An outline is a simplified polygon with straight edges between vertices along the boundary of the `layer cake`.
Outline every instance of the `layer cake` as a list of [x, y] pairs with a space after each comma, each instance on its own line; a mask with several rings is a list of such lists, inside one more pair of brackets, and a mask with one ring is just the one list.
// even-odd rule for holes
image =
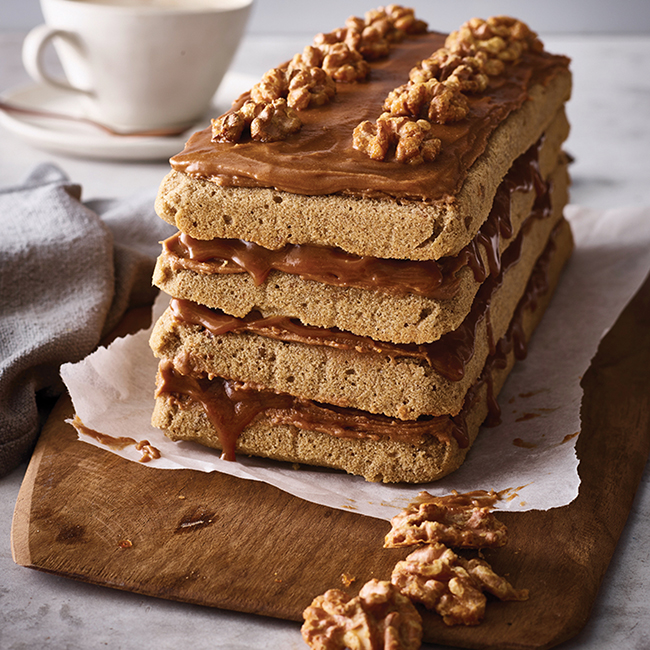
[[154, 327], [150, 344], [160, 363], [153, 422], [175, 440], [192, 440], [221, 450], [230, 461], [239, 453], [341, 469], [378, 482], [429, 482], [450, 473], [462, 463], [486, 416], [497, 417], [496, 395], [544, 311], [573, 243], [561, 210], [568, 200], [568, 163], [561, 146], [569, 131], [563, 107], [572, 87], [566, 58], [546, 53], [534, 33], [517, 20], [503, 17], [470, 21], [449, 36], [431, 32], [408, 10], [392, 5], [349, 20], [344, 28], [320, 36], [292, 61], [270, 71], [224, 115], [190, 139], [162, 183], [156, 203], [158, 214], [180, 230], [163, 245], [153, 282], [172, 297], [169, 308]]

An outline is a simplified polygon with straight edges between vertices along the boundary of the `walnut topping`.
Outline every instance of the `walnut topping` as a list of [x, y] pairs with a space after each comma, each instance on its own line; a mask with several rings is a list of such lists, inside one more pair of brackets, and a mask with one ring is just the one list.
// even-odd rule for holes
[[408, 598], [404, 596], [388, 581], [371, 580], [362, 587], [358, 596], [353, 598], [338, 589], [332, 589], [317, 597], [303, 613], [305, 621], [301, 630], [303, 638], [312, 649], [329, 650], [343, 650], [348, 647], [357, 650], [415, 650], [421, 646], [422, 628], [420, 615]]
[[457, 31], [453, 32], [447, 37], [445, 45], [450, 51], [463, 55], [473, 55], [483, 51], [491, 57], [507, 62], [517, 62], [525, 50], [541, 51], [543, 46], [536, 33], [529, 29], [526, 24], [514, 18], [503, 16], [495, 16], [487, 19], [473, 18], [462, 25]]
[[333, 45], [339, 43], [344, 43], [350, 50], [358, 53], [364, 60], [369, 61], [375, 60], [386, 56], [390, 53], [391, 42], [383, 35], [384, 31], [379, 24], [357, 28], [353, 27], [348, 27], [340, 28], [329, 33], [317, 35], [314, 41], [314, 45], [319, 48], [328, 45]]
[[251, 100], [257, 103], [268, 103], [281, 98], [285, 98], [289, 107], [298, 110], [303, 110], [311, 106], [320, 106], [329, 102], [336, 93], [336, 88], [333, 80], [322, 68], [308, 65], [295, 56], [288, 68], [275, 68], [267, 71], [262, 78], [251, 90]]
[[394, 116], [408, 116], [417, 119], [424, 119], [441, 124], [458, 121], [465, 118], [469, 110], [469, 105], [466, 98], [457, 86], [451, 85], [432, 79], [424, 82], [410, 82], [393, 90], [385, 100], [383, 109]]
[[433, 161], [440, 151], [441, 141], [433, 136], [430, 122], [421, 119], [416, 121], [404, 116], [393, 116], [388, 113], [383, 113], [374, 124], [369, 121], [364, 121], [357, 126], [353, 133], [353, 147], [375, 160], [386, 160], [391, 158], [397, 162], [409, 164], [419, 164]]
[[316, 67], [307, 67], [302, 70], [295, 70], [291, 72], [291, 78], [288, 87], [287, 102], [290, 107], [300, 110], [315, 106], [321, 106], [330, 102], [336, 93], [335, 84], [331, 77], [324, 69]]
[[462, 57], [449, 51], [445, 48], [440, 48], [432, 53], [430, 57], [422, 61], [410, 71], [409, 78], [413, 83], [424, 82], [434, 79], [441, 81], [450, 76], [453, 72], [462, 62]]
[[301, 54], [295, 55], [289, 67], [308, 66], [320, 67], [330, 76], [333, 81], [347, 83], [366, 79], [370, 72], [370, 68], [359, 52], [344, 42], [336, 41], [331, 43], [322, 43], [312, 46], [306, 46]]
[[[302, 123], [296, 111], [300, 111], [329, 103], [336, 94], [336, 87], [334, 79], [321, 65], [326, 61], [327, 55], [313, 47], [306, 47], [302, 54], [295, 55], [287, 67], [269, 69], [250, 91], [250, 100], [246, 101], [240, 109], [226, 113], [217, 119], [212, 119], [212, 141], [217, 142], [225, 142], [236, 143], [247, 135], [260, 142], [272, 142], [284, 139], [290, 134], [300, 130]], [[349, 68], [354, 68], [348, 57], [348, 68], [338, 74], [350, 76]]]
[[386, 7], [384, 11], [393, 24], [395, 29], [410, 35], [426, 33], [428, 27], [427, 23], [415, 17], [414, 9], [392, 4]]
[[528, 589], [517, 590], [504, 578], [496, 574], [487, 562], [478, 558], [467, 561], [466, 569], [475, 582], [484, 591], [489, 593], [503, 601], [522, 601], [528, 599], [529, 593]]
[[289, 107], [284, 99], [280, 98], [270, 103], [265, 105], [263, 109], [251, 123], [250, 128], [252, 139], [262, 142], [272, 142], [285, 139], [288, 135], [297, 131], [301, 128], [301, 122], [295, 111]]
[[423, 491], [420, 495], [421, 502], [410, 505], [391, 520], [392, 529], [385, 537], [385, 548], [440, 542], [454, 547], [473, 548], [499, 547], [505, 545], [507, 540], [507, 529], [490, 511], [490, 506], [481, 505], [476, 499], [469, 498], [464, 499], [459, 495], [435, 498]]
[[251, 139], [262, 142], [272, 142], [284, 139], [290, 134], [300, 130], [301, 122], [296, 111], [287, 105], [286, 99], [279, 98], [269, 102], [256, 102], [249, 99], [239, 110], [225, 114], [219, 118], [212, 120], [212, 142], [238, 142], [248, 130]]
[[376, 19], [372, 23], [365, 26], [360, 33], [360, 37], [357, 49], [366, 60], [374, 60], [382, 58], [389, 54], [391, 47], [391, 43], [397, 42], [402, 38], [392, 28], [391, 23], [385, 19]]
[[376, 26], [385, 38], [392, 42], [403, 40], [406, 34], [420, 34], [426, 32], [428, 26], [426, 22], [415, 18], [414, 9], [410, 8], [406, 8], [399, 5], [392, 4], [366, 12], [365, 17], [365, 25], [369, 27]]
[[305, 47], [302, 53], [296, 54], [288, 65], [270, 69], [250, 91], [250, 100], [241, 107], [212, 120], [212, 141], [235, 143], [248, 135], [255, 140], [270, 142], [283, 139], [301, 128], [301, 122], [295, 112], [328, 104], [336, 96], [336, 82], [349, 83], [366, 80], [371, 70], [367, 61], [386, 56], [389, 52], [392, 43], [400, 41], [408, 34], [424, 33], [427, 28], [426, 23], [415, 18], [414, 10], [395, 5], [389, 5], [367, 13], [364, 19], [352, 17], [346, 22], [346, 26], [329, 33], [316, 35], [313, 45]]
[[259, 82], [253, 86], [250, 92], [251, 100], [258, 104], [267, 103], [280, 98], [286, 98], [288, 91], [288, 81], [286, 71], [280, 68], [274, 68], [269, 70], [264, 74]]
[[350, 50], [357, 51], [361, 38], [361, 31], [351, 28], [346, 27], [340, 28], [328, 33], [320, 33], [314, 38], [313, 47], [320, 50], [326, 46], [342, 43], [346, 44]]
[[440, 613], [446, 625], [477, 625], [482, 621], [485, 611], [486, 599], [482, 591], [487, 591], [502, 600], [527, 600], [528, 590], [516, 590], [503, 578], [494, 573], [488, 563], [479, 559], [467, 560], [458, 556], [443, 544], [435, 544], [418, 549], [396, 565], [392, 575], [392, 582], [406, 597]]
[[[504, 16], [495, 16], [486, 20], [475, 18], [463, 24], [459, 30], [450, 34], [445, 41], [445, 45], [410, 71], [408, 83], [394, 89], [386, 99], [382, 109], [394, 116], [406, 116], [420, 120], [427, 119], [431, 122], [442, 124], [462, 120], [469, 114], [470, 106], [464, 93], [482, 93], [488, 86], [490, 77], [502, 74], [507, 63], [517, 63], [525, 50], [540, 51], [544, 48], [536, 34], [519, 20]], [[393, 18], [392, 5], [385, 10], [381, 9], [369, 13], [363, 23], [359, 19], [350, 18], [340, 35], [349, 41], [351, 33], [363, 34], [370, 24], [389, 46], [389, 34], [398, 39], [401, 32], [401, 18]], [[355, 148], [366, 152], [372, 159], [385, 160], [385, 156], [377, 155], [377, 150], [383, 149], [373, 139], [373, 130], [366, 122], [355, 129]], [[420, 163], [427, 161], [427, 156], [416, 159]], [[384, 22], [390, 25], [389, 32], [384, 29]], [[379, 120], [374, 132], [380, 132]], [[362, 50], [362, 44], [356, 44], [357, 49]], [[410, 19], [404, 14], [404, 19], [408, 23]], [[415, 159], [407, 159], [411, 164]], [[357, 130], [359, 142], [357, 147]]]
[[414, 10], [397, 5], [389, 5], [368, 12], [361, 18], [353, 16], [347, 19], [345, 26], [326, 34], [320, 34], [315, 38], [314, 45], [318, 47], [340, 43], [345, 43], [349, 49], [358, 53], [367, 61], [383, 58], [389, 54], [392, 44], [402, 41], [407, 34], [412, 35], [426, 32], [428, 26], [425, 22], [415, 18]]
[[322, 67], [335, 81], [347, 83], [363, 80], [367, 78], [370, 72], [370, 68], [367, 62], [359, 52], [351, 48], [345, 43], [335, 43], [330, 45], [323, 45], [321, 49], [324, 55]]
[[288, 67], [299, 68], [302, 66], [315, 67], [321, 67], [324, 56], [322, 51], [317, 47], [308, 45], [304, 48], [302, 53], [295, 54]]
[[451, 52], [445, 48], [441, 48], [410, 71], [409, 77], [411, 82], [415, 83], [428, 81], [432, 79], [436, 79], [458, 87], [461, 92], [472, 93], [482, 92], [487, 88], [489, 77], [501, 74], [504, 68], [504, 62], [488, 57], [485, 52], [480, 52], [473, 56], [462, 56]]

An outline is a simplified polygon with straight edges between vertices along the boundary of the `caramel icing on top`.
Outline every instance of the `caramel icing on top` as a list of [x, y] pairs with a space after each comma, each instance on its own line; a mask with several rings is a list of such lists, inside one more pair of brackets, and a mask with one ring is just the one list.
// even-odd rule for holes
[[[536, 84], [546, 85], [558, 72], [568, 66], [568, 58], [543, 52], [525, 52], [518, 64], [509, 66], [503, 75], [492, 77], [485, 92], [469, 96], [470, 110], [468, 117], [458, 122], [432, 125], [436, 136], [442, 140], [442, 150], [434, 162], [415, 166], [371, 159], [351, 146], [353, 130], [362, 120], [374, 120], [381, 114], [383, 102], [390, 91], [407, 81], [409, 69], [444, 45], [445, 34], [431, 32], [424, 35], [411, 37], [398, 45], [386, 59], [371, 63], [370, 81], [337, 85], [337, 95], [332, 103], [300, 113], [303, 128], [283, 141], [268, 143], [245, 141], [236, 144], [211, 142], [211, 128], [193, 134], [182, 151], [170, 160], [174, 170], [224, 186], [267, 187], [304, 195], [347, 194], [359, 196], [418, 200], [428, 202], [451, 199], [460, 189], [470, 167], [484, 150], [490, 136], [511, 112], [521, 107], [528, 97], [530, 88]], [[239, 106], [249, 97], [247, 92], [233, 106]]]

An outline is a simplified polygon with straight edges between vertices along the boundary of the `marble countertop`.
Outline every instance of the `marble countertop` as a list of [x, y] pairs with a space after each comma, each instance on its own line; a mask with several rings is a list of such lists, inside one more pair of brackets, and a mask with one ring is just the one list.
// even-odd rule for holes
[[[44, 574], [15, 565], [11, 559], [10, 530], [13, 509], [24, 472], [24, 466], [0, 480], [0, 648], [8, 650], [37, 647], [75, 650], [102, 647], [131, 649], [193, 647], [197, 649], [304, 648], [298, 624], [154, 599]], [[650, 149], [650, 36], [542, 36], [549, 50], [571, 56], [575, 90], [567, 111], [573, 128], [566, 148], [574, 157], [571, 202], [597, 209], [650, 204], [650, 165], [647, 154]], [[650, 647], [650, 488], [650, 470], [646, 468], [627, 524], [586, 627], [577, 637], [561, 646], [562, 650], [630, 650]], [[0, 188], [20, 182], [37, 163], [54, 161], [75, 181], [82, 185], [85, 198], [122, 197], [143, 189], [156, 187], [168, 169], [167, 162], [127, 163], [92, 161], [48, 153], [23, 142], [18, 136], [0, 127]], [[311, 40], [311, 34], [285, 36], [247, 37], [232, 67], [234, 81], [244, 75], [259, 78], [272, 62], [285, 60]], [[0, 92], [30, 83], [19, 59], [23, 34], [0, 33]], [[217, 96], [219, 105], [226, 106], [229, 99], [223, 91]]]

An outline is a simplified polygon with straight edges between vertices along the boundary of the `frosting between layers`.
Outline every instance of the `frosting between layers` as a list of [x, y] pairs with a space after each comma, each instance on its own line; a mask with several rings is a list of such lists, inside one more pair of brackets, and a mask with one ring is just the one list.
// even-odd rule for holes
[[[380, 291], [400, 296], [414, 294], [440, 300], [449, 299], [456, 295], [459, 287], [458, 272], [464, 265], [469, 265], [477, 282], [482, 282], [490, 275], [495, 276], [501, 271], [500, 242], [513, 236], [510, 207], [512, 194], [516, 191], [527, 192], [534, 189], [538, 197], [547, 194], [547, 187], [540, 174], [539, 161], [540, 140], [516, 160], [497, 190], [491, 212], [474, 239], [455, 256], [433, 261], [390, 260], [350, 254], [336, 248], [306, 244], [298, 245], [288, 244], [278, 250], [270, 250], [253, 243], [231, 239], [197, 240], [184, 233], [177, 233], [163, 242], [163, 253], [172, 269], [187, 269], [198, 273], [213, 274], [249, 273], [258, 286], [265, 282], [272, 269], [297, 275], [302, 278], [337, 286], [349, 286]], [[478, 246], [484, 247], [487, 258], [487, 269]], [[537, 210], [536, 216], [545, 216], [547, 210]]]
[[[410, 68], [444, 45], [445, 35], [432, 32], [422, 36], [411, 37], [398, 45], [387, 59], [371, 63], [370, 81], [337, 85], [337, 97], [331, 104], [301, 113], [302, 130], [283, 141], [270, 143], [242, 142], [235, 144], [212, 142], [210, 129], [193, 134], [183, 151], [170, 160], [173, 169], [195, 177], [207, 179], [224, 186], [269, 187], [298, 194], [315, 195], [342, 193], [366, 197], [391, 197], [426, 201], [451, 200], [461, 187], [469, 168], [485, 149], [489, 137], [511, 112], [517, 110], [528, 98], [530, 89], [536, 84], [547, 85], [554, 76], [568, 67], [568, 58], [547, 53], [525, 52], [519, 64], [509, 66], [505, 75], [492, 78], [485, 93], [469, 96], [470, 112], [466, 119], [450, 124], [431, 126], [442, 142], [442, 151], [434, 162], [417, 166], [403, 165], [399, 163], [374, 161], [352, 148], [352, 132], [361, 120], [374, 120], [380, 113], [386, 94], [407, 80]], [[244, 94], [236, 105], [240, 105], [248, 97]]]
[[219, 378], [210, 379], [183, 375], [175, 370], [172, 361], [161, 360], [157, 383], [156, 397], [167, 395], [178, 401], [181, 408], [186, 400], [196, 401], [201, 404], [216, 431], [226, 460], [235, 460], [235, 449], [238, 437], [255, 418], [263, 414], [275, 424], [291, 424], [297, 427], [342, 437], [375, 439], [385, 437], [415, 444], [425, 436], [436, 436], [442, 443], [451, 444], [452, 437], [461, 449], [470, 445], [463, 413], [476, 401], [479, 388], [487, 383], [488, 425], [496, 425], [500, 417], [500, 409], [494, 395], [492, 384], [492, 369], [505, 366], [507, 356], [512, 350], [518, 360], [526, 357], [526, 337], [522, 326], [524, 310], [535, 309], [539, 297], [549, 290], [549, 266], [556, 248], [555, 239], [561, 228], [566, 225], [563, 219], [554, 229], [544, 252], [539, 258], [507, 332], [496, 344], [479, 379], [467, 393], [463, 410], [459, 416], [422, 417], [413, 421], [403, 421], [354, 409], [318, 404], [309, 400], [278, 393], [252, 385]]

